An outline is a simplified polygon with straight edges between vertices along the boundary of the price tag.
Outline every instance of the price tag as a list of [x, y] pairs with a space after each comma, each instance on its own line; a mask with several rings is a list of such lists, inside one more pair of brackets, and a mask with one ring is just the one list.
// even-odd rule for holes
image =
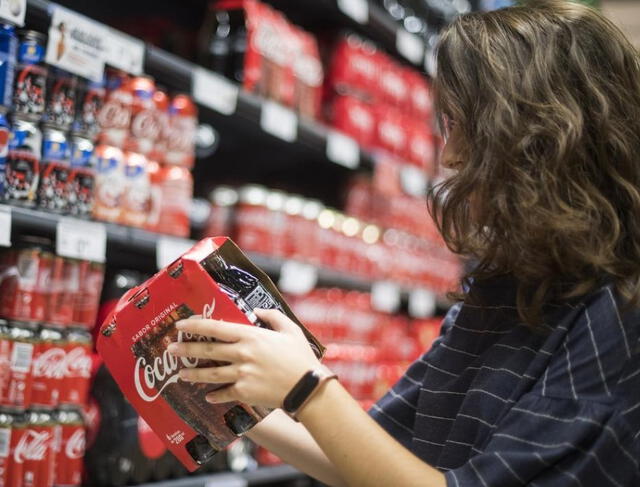
[[399, 53], [414, 64], [423, 63], [425, 47], [424, 42], [417, 36], [408, 32], [400, 27], [396, 32], [396, 47]]
[[221, 76], [207, 70], [200, 68], [195, 68], [193, 76], [193, 84], [192, 88], [194, 99], [199, 103], [225, 115], [232, 115], [236, 110], [239, 91], [239, 87]]
[[410, 292], [409, 297], [408, 309], [409, 315], [415, 318], [427, 318], [432, 316], [435, 314], [436, 306], [436, 297], [434, 293], [425, 289], [416, 289]]
[[106, 256], [106, 248], [107, 234], [105, 225], [100, 223], [78, 220], [71, 218], [63, 218], [57, 223], [56, 242], [56, 248], [59, 255], [72, 258], [104, 263]]
[[2, 0], [0, 3], [0, 18], [10, 23], [21, 27], [24, 26], [24, 22], [26, 10], [26, 0]]
[[282, 292], [295, 295], [300, 295], [308, 293], [315, 288], [318, 278], [318, 274], [317, 270], [314, 266], [294, 261], [286, 261], [282, 266], [278, 283], [278, 287]]
[[373, 309], [387, 313], [392, 313], [398, 310], [400, 306], [401, 296], [400, 289], [398, 285], [394, 283], [386, 281], [380, 281], [382, 282], [377, 282], [372, 285], [371, 296], [371, 302]]
[[11, 247], [11, 237], [12, 221], [11, 208], [8, 206], [0, 205], [0, 246]]
[[351, 169], [355, 169], [359, 166], [360, 158], [359, 145], [355, 140], [339, 132], [329, 131], [327, 138], [327, 157], [332, 161], [338, 164]]
[[400, 180], [402, 188], [407, 194], [418, 197], [423, 197], [426, 195], [427, 187], [427, 178], [423, 171], [415, 167], [408, 166], [402, 168], [400, 174]]
[[48, 41], [46, 52], [46, 62], [82, 77], [101, 82], [104, 72], [105, 56], [108, 42], [108, 31], [105, 26], [94, 21], [89, 18], [57, 5], [53, 5], [51, 23], [49, 30]]
[[142, 75], [144, 67], [145, 47], [144, 42], [116, 30], [109, 28], [107, 32], [107, 41], [105, 44], [106, 49], [105, 56], [105, 62], [112, 66], [134, 75]]
[[337, 0], [337, 5], [340, 10], [346, 15], [350, 17], [360, 24], [366, 24], [369, 19], [369, 5], [367, 0]]
[[288, 142], [294, 142], [297, 137], [297, 117], [294, 112], [273, 101], [268, 100], [263, 103], [260, 123], [263, 130], [279, 138]]
[[197, 243], [191, 240], [169, 237], [160, 237], [157, 242], [156, 247], [156, 262], [158, 269], [162, 269], [170, 264], [189, 250]]
[[425, 53], [424, 66], [425, 72], [434, 78], [437, 74], [437, 62], [436, 53], [435, 49], [431, 48], [427, 48]]

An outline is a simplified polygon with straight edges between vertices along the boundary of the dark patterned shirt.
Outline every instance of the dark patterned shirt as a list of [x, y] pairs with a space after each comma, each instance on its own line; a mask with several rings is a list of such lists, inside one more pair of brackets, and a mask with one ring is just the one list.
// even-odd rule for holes
[[506, 487], [519, 485], [598, 487], [640, 487], [640, 310], [624, 310], [616, 293], [609, 287], [603, 288], [577, 303], [546, 306], [546, 331], [534, 331], [519, 322], [515, 306], [513, 287], [507, 282], [473, 287], [472, 293], [483, 305], [455, 305], [444, 320], [441, 334], [430, 351], [413, 364], [402, 379], [369, 411], [373, 418], [401, 443], [430, 465], [444, 472], [449, 487], [485, 486]]

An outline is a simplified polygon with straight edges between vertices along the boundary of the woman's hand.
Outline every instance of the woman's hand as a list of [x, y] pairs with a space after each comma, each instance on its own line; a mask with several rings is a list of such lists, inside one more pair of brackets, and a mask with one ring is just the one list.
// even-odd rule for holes
[[215, 404], [237, 400], [251, 405], [269, 407], [280, 407], [284, 398], [301, 377], [308, 371], [319, 366], [319, 362], [310, 347], [302, 331], [293, 321], [277, 310], [255, 310], [256, 317], [270, 326], [272, 330], [246, 325], [199, 318], [190, 318], [176, 323], [178, 330], [198, 335], [214, 338], [219, 342], [184, 342], [171, 344], [168, 349], [171, 355], [228, 362], [228, 365], [206, 368], [180, 369], [180, 378], [185, 381], [230, 384], [207, 395], [207, 400]]

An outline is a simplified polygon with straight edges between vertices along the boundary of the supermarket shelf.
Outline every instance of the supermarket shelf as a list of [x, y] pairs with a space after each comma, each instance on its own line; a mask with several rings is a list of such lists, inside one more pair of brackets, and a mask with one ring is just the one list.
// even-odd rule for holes
[[249, 487], [301, 479], [305, 477], [302, 473], [290, 466], [284, 465], [283, 466], [267, 467], [262, 467], [255, 471], [244, 473], [224, 473], [201, 476], [194, 476], [181, 479], [145, 484], [138, 487]]

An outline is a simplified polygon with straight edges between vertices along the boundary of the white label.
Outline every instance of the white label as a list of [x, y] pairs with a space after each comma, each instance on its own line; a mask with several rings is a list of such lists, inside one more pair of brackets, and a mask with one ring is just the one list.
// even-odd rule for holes
[[427, 48], [425, 53], [424, 66], [425, 71], [432, 77], [435, 77], [437, 74], [437, 65], [436, 50], [432, 48]]
[[424, 171], [414, 167], [408, 166], [402, 168], [400, 174], [400, 180], [402, 188], [407, 194], [418, 197], [423, 197], [426, 195], [427, 187], [427, 179]]
[[297, 117], [294, 112], [273, 101], [268, 100], [263, 103], [260, 122], [263, 130], [275, 136], [288, 142], [294, 142], [297, 137]]
[[[238, 475], [240, 474], [233, 474], [219, 473], [215, 475], [215, 480], [210, 480], [205, 482], [204, 487], [249, 487], [249, 481]], [[251, 461], [245, 458], [245, 463], [249, 463]], [[238, 443], [241, 440], [237, 440]]]
[[105, 225], [101, 223], [83, 221], [70, 218], [62, 218], [58, 223], [57, 228], [56, 247], [58, 255], [78, 259], [104, 263], [106, 259], [106, 246], [107, 234]]
[[26, 0], [0, 0], [0, 18], [10, 23], [21, 27], [24, 26], [24, 22], [26, 10]]
[[110, 65], [117, 68], [134, 75], [142, 75], [144, 67], [145, 47], [144, 42], [116, 30], [108, 28], [107, 33], [107, 40], [105, 43], [105, 62]]
[[30, 371], [31, 367], [34, 345], [28, 343], [14, 342], [11, 358], [10, 365], [11, 370], [16, 372], [27, 373]]
[[318, 271], [314, 266], [294, 261], [286, 261], [282, 266], [278, 283], [278, 287], [282, 292], [295, 295], [300, 295], [305, 294], [314, 289], [318, 279]]
[[394, 283], [386, 281], [380, 281], [382, 282], [377, 282], [372, 285], [371, 296], [372, 306], [375, 310], [388, 313], [393, 313], [399, 309], [401, 296], [400, 295], [400, 289], [398, 285]]
[[417, 36], [408, 32], [401, 28], [396, 31], [396, 47], [399, 53], [414, 64], [418, 64], [423, 62], [423, 59], [425, 47], [424, 42]]
[[11, 210], [10, 206], [0, 205], [0, 246], [11, 247], [11, 235], [12, 221]]
[[7, 458], [9, 455], [10, 448], [11, 430], [6, 428], [2, 428], [4, 429], [0, 429], [0, 458]]
[[239, 91], [239, 87], [221, 76], [201, 68], [195, 68], [193, 76], [193, 84], [192, 89], [194, 98], [196, 102], [215, 110], [225, 115], [232, 115], [236, 110]]
[[414, 289], [409, 295], [409, 300], [408, 309], [409, 315], [415, 318], [427, 318], [434, 315], [436, 308], [436, 298], [434, 293], [425, 289]]
[[337, 0], [337, 5], [340, 10], [346, 15], [350, 17], [360, 24], [364, 24], [368, 22], [369, 18], [369, 6], [367, 0]]
[[65, 70], [94, 81], [101, 81], [104, 73], [105, 54], [108, 36], [108, 32], [105, 26], [90, 19], [60, 6], [54, 4], [51, 23], [49, 30], [46, 58], [47, 63], [61, 68]]
[[359, 165], [360, 160], [359, 145], [355, 140], [341, 133], [333, 131], [330, 131], [327, 136], [327, 156], [331, 161], [351, 169], [356, 169]]
[[156, 251], [156, 263], [159, 270], [169, 265], [193, 247], [196, 242], [186, 239], [167, 237], [160, 237], [157, 242]]

